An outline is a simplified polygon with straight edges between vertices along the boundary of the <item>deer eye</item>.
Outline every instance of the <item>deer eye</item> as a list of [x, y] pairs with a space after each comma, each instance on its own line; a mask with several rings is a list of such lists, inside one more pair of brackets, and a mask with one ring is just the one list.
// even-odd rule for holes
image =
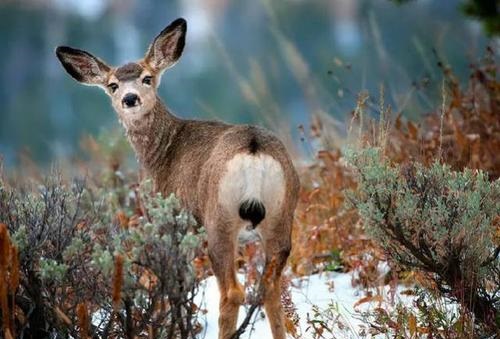
[[147, 85], [151, 85], [152, 81], [152, 76], [145, 76], [142, 81], [143, 83], [143, 84]]
[[107, 85], [107, 86], [113, 94], [119, 87], [118, 84], [115, 83], [111, 83]]

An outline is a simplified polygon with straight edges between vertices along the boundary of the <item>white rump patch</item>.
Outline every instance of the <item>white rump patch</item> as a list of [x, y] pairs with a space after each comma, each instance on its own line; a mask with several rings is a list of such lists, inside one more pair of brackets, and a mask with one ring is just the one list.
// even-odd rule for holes
[[255, 199], [260, 201], [264, 204], [266, 211], [266, 217], [277, 215], [284, 199], [285, 187], [284, 172], [279, 162], [269, 155], [257, 153], [256, 155], [241, 153], [234, 156], [226, 165], [226, 171], [221, 180], [219, 187], [219, 202], [233, 218], [239, 218], [239, 208], [241, 203], [247, 200]]

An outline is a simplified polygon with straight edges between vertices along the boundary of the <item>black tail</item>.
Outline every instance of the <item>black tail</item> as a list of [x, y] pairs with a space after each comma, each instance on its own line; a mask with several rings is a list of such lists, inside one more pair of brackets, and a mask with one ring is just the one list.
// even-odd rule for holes
[[240, 204], [239, 213], [240, 217], [244, 220], [247, 220], [251, 222], [254, 229], [265, 217], [266, 211], [263, 203], [257, 200], [247, 200]]

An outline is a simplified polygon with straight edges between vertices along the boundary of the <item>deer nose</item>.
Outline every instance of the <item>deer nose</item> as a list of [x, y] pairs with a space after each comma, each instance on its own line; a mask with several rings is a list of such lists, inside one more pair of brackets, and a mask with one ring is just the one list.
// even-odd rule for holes
[[139, 101], [139, 97], [135, 94], [131, 93], [127, 93], [123, 98], [122, 100], [122, 104], [127, 107], [133, 107], [137, 105]]

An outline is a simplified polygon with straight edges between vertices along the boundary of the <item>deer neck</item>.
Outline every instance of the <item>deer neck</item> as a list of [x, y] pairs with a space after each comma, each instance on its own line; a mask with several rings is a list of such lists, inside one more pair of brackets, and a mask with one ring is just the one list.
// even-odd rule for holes
[[154, 107], [139, 120], [133, 123], [125, 123], [127, 137], [132, 146], [141, 165], [154, 178], [159, 175], [168, 163], [168, 157], [169, 151], [172, 147], [173, 141], [182, 124], [182, 120], [171, 114], [158, 96]]

